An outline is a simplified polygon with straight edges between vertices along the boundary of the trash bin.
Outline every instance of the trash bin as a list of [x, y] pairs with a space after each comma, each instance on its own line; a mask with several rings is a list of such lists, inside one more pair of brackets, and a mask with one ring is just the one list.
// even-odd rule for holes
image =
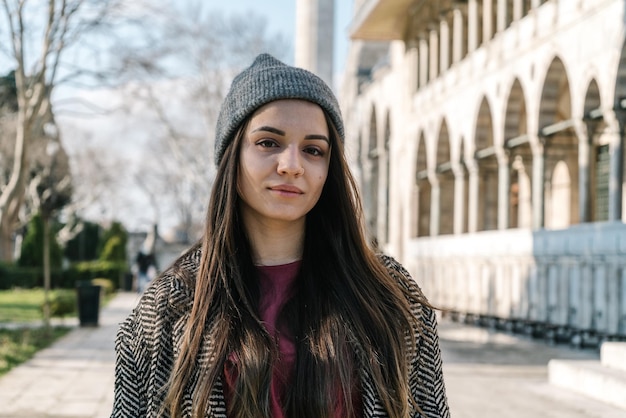
[[76, 284], [78, 313], [80, 326], [98, 326], [101, 286], [95, 285], [90, 281], [78, 281]]

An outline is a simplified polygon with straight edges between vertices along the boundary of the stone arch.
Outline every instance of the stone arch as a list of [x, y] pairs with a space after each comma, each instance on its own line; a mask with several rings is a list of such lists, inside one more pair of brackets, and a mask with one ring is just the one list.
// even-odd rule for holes
[[440, 235], [452, 234], [454, 231], [454, 175], [452, 168], [449, 132], [447, 123], [444, 118], [441, 123], [438, 136], [437, 149], [436, 170], [439, 188], [439, 229], [438, 231]]
[[528, 122], [525, 97], [523, 89], [519, 80], [515, 79], [510, 89], [505, 112], [504, 133], [504, 140], [505, 148], [509, 150], [509, 158], [510, 180], [508, 193], [509, 215], [509, 228], [532, 228], [532, 204], [531, 200], [532, 168], [532, 151], [530, 146], [527, 126]]
[[417, 208], [417, 214], [416, 237], [430, 236], [430, 216], [431, 194], [431, 185], [429, 181], [428, 174], [426, 147], [426, 140], [423, 132], [419, 135], [416, 162]]
[[[562, 61], [559, 57], [555, 57], [548, 68], [543, 85], [539, 113], [539, 124], [540, 129], [554, 124], [555, 122], [568, 120], [571, 116], [571, 99], [569, 85], [569, 81], [565, 67]], [[569, 129], [566, 125], [563, 130]]]
[[[625, 180], [626, 176], [624, 171], [626, 167], [626, 153], [623, 149], [624, 145], [624, 138], [620, 138], [621, 148], [619, 151], [622, 155], [621, 159], [616, 159], [615, 163], [620, 166], [614, 169], [616, 179], [614, 192], [615, 194], [613, 205], [617, 205], [614, 209], [615, 217], [624, 220], [626, 216], [625, 210], [626, 204], [625, 194], [621, 191], [626, 188]], [[616, 112], [621, 124], [625, 124], [626, 114], [626, 41], [622, 46], [616, 80], [614, 107], [617, 111]]]
[[492, 114], [489, 103], [485, 97], [483, 97], [479, 109], [476, 121], [475, 136], [475, 151], [474, 155], [477, 165], [478, 185], [477, 230], [479, 231], [497, 229], [498, 199], [498, 166], [493, 139], [494, 136]]
[[[544, 168], [545, 181], [544, 198], [544, 220], [546, 228], [562, 227], [562, 221], [553, 217], [554, 212], [549, 209], [555, 207], [568, 208], [569, 215], [563, 217], [568, 218], [571, 223], [579, 223], [578, 196], [578, 139], [574, 127], [571, 109], [571, 97], [569, 81], [565, 66], [560, 58], [555, 57], [548, 68], [544, 81], [539, 111], [540, 140], [543, 142], [545, 163]], [[569, 186], [572, 192], [553, 195], [552, 190], [552, 174], [555, 173], [556, 164], [562, 161], [566, 164], [571, 180]], [[557, 199], [569, 198], [568, 202], [562, 202]]]

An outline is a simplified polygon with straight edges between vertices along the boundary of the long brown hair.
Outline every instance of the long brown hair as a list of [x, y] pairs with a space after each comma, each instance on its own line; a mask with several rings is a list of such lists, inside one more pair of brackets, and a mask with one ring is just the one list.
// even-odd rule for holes
[[[346, 162], [342, 142], [327, 115], [332, 148], [328, 176], [320, 199], [307, 216], [303, 256], [296, 294], [281, 312], [294, 333], [297, 349], [296, 372], [288, 390], [286, 409], [289, 417], [316, 418], [332, 416], [338, 392], [342, 391], [347, 415], [353, 415], [352, 391], [359, 383], [355, 371], [365, 367], [388, 415], [393, 418], [408, 416], [412, 400], [408, 380], [407, 341], [411, 341], [415, 349], [415, 330], [421, 327], [411, 312], [407, 296], [367, 244], [362, 221], [362, 209], [357, 187]], [[276, 343], [265, 330], [257, 314], [259, 291], [249, 243], [240, 216], [237, 183], [239, 171], [239, 151], [247, 122], [245, 121], [226, 151], [217, 172], [208, 210], [200, 267], [196, 280], [194, 302], [178, 357], [171, 374], [164, 405], [173, 418], [181, 417], [182, 404], [192, 401], [194, 418], [204, 416], [211, 392], [221, 377], [227, 356], [233, 353], [238, 360], [236, 388], [228, 406], [229, 417], [270, 417], [269, 393], [273, 362], [278, 358]], [[210, 359], [198, 360], [203, 348], [208, 348]], [[187, 397], [192, 380], [196, 381], [191, 400]]]

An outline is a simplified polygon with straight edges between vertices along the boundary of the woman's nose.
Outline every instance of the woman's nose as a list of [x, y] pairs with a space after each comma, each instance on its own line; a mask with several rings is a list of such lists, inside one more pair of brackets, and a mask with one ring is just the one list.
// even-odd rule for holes
[[277, 171], [278, 169], [279, 174], [292, 175], [296, 176], [303, 174], [304, 170], [302, 163], [301, 158], [298, 147], [294, 146], [288, 146], [280, 153]]

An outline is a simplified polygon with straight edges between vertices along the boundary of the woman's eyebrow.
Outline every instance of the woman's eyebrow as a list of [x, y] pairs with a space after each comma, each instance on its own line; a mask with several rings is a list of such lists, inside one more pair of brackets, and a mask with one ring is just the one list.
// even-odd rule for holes
[[330, 140], [326, 136], [322, 135], [318, 135], [312, 134], [311, 135], [307, 135], [303, 138], [309, 140], [323, 140], [330, 144]]
[[273, 133], [278, 135], [285, 136], [285, 132], [279, 129], [269, 126], [262, 126], [253, 130], [252, 133], [254, 133], [260, 131], [265, 131]]

